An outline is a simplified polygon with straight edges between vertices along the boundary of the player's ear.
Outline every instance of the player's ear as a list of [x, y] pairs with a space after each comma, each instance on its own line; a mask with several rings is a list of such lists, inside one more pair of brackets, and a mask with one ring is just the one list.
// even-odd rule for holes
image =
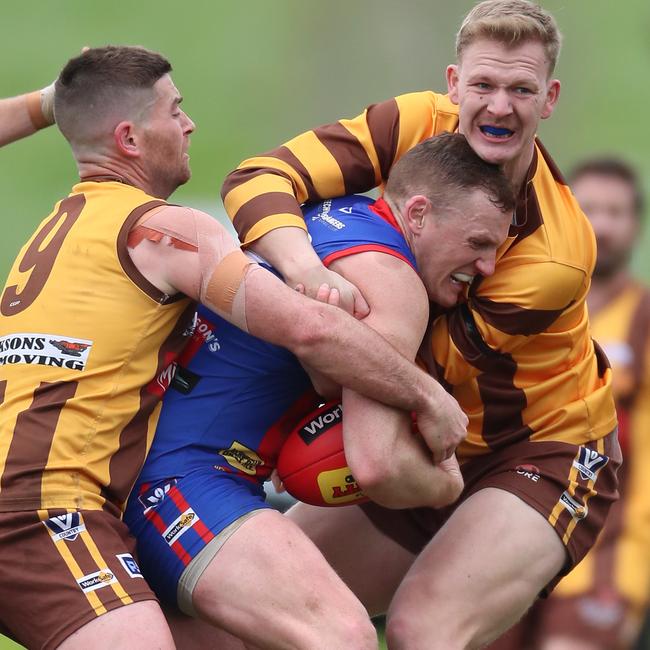
[[546, 119], [551, 116], [559, 98], [560, 92], [560, 81], [556, 79], [553, 79], [548, 82], [545, 103], [541, 113], [541, 119]]
[[459, 102], [458, 97], [458, 77], [459, 69], [457, 64], [452, 64], [447, 67], [446, 72], [446, 77], [449, 97], [452, 102], [456, 104], [460, 103]]
[[414, 195], [407, 200], [403, 209], [403, 215], [406, 220], [408, 226], [412, 233], [417, 234], [423, 229], [426, 214], [430, 207], [430, 200], [422, 195]]
[[114, 141], [118, 151], [122, 154], [128, 157], [137, 157], [139, 154], [138, 141], [133, 123], [128, 121], [121, 121], [115, 128], [113, 134]]

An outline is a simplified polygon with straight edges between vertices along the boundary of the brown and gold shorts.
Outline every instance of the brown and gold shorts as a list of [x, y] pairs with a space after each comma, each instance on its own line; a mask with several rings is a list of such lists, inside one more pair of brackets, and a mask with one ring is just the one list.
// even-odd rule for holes
[[103, 613], [134, 602], [156, 599], [140, 572], [135, 557], [135, 541], [122, 521], [102, 511], [41, 510], [0, 513], [0, 543], [2, 568], [0, 572], [0, 633], [11, 637], [29, 648], [55, 648], [74, 632]]
[[[617, 471], [622, 459], [615, 431], [604, 438], [580, 446], [556, 441], [533, 442], [526, 440], [507, 447], [466, 461], [461, 467], [466, 487], [461, 496], [454, 504], [440, 509], [420, 508], [405, 510], [390, 510], [372, 503], [359, 505], [378, 529], [414, 554], [418, 554], [454, 512], [457, 507], [472, 495], [485, 488], [498, 488], [514, 494], [545, 517], [565, 544], [569, 559], [562, 575], [566, 573], [581, 560], [595, 542], [604, 524], [611, 504], [618, 498], [617, 485]], [[561, 576], [547, 586], [547, 592], [553, 588]]]

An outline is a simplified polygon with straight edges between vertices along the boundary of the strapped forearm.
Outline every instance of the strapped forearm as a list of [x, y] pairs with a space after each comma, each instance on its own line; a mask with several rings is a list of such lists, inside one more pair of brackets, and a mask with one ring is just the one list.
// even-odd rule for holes
[[10, 98], [0, 99], [0, 147], [28, 136], [38, 130], [46, 127], [54, 123], [53, 102], [54, 88], [53, 84], [41, 90]]

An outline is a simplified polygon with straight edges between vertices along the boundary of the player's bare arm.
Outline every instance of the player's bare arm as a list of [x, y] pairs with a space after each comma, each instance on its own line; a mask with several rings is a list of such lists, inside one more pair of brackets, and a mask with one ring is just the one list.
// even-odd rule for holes
[[38, 130], [54, 124], [53, 101], [54, 88], [53, 84], [41, 90], [9, 98], [0, 99], [0, 147], [22, 138], [29, 136]]
[[[440, 445], [449, 431], [463, 432], [467, 418], [453, 399], [445, 394], [443, 401], [448, 408], [440, 410], [440, 416], [425, 438], [413, 433], [410, 414], [387, 406], [348, 388], [343, 388], [343, 434], [347, 460], [355, 478], [369, 497], [384, 506], [394, 508], [426, 506], [438, 507], [454, 501], [462, 491], [463, 483], [454, 456], [444, 466], [434, 466], [434, 456], [440, 460], [444, 455]], [[365, 252], [337, 260], [332, 264], [340, 274], [356, 283], [368, 298], [372, 310], [363, 322], [374, 329], [410, 360], [414, 359], [427, 325], [429, 310], [427, 294], [422, 281], [408, 264], [392, 256], [379, 252]]]
[[368, 304], [358, 288], [337, 273], [325, 267], [310, 244], [306, 232], [300, 227], [285, 227], [270, 232], [251, 244], [250, 248], [272, 264], [283, 276], [287, 285], [300, 291], [315, 299], [319, 291], [324, 284], [337, 291], [339, 295], [338, 306], [358, 318], [364, 318], [369, 312]]
[[[131, 232], [129, 239], [129, 251], [135, 264], [150, 282], [169, 295], [179, 292], [204, 303], [224, 318], [254, 335], [289, 349], [307, 364], [345, 386], [349, 386], [382, 402], [419, 414], [423, 436], [440, 434], [436, 421], [441, 411], [441, 400], [447, 397], [439, 384], [388, 344], [380, 335], [333, 306], [314, 301], [289, 288], [273, 275], [252, 262], [241, 252], [222, 226], [207, 214], [187, 208], [166, 206], [146, 214]], [[465, 422], [444, 433], [440, 448], [452, 451], [464, 435]]]

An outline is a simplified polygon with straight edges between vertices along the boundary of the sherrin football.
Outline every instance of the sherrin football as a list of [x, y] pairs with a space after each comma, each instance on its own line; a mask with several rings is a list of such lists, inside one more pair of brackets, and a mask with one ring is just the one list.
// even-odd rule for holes
[[368, 500], [354, 479], [346, 461], [343, 448], [342, 423], [342, 408], [339, 402], [328, 402], [300, 420], [287, 437], [280, 452], [277, 464], [277, 472], [288, 493], [298, 500], [312, 505], [330, 507], [362, 503]]

